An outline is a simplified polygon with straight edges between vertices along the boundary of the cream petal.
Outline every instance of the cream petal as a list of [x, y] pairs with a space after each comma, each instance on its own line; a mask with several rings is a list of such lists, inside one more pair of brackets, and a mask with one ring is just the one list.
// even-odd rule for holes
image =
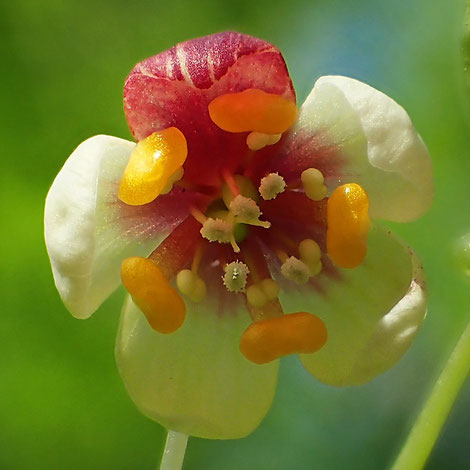
[[[370, 196], [372, 217], [402, 222], [413, 221], [429, 209], [433, 198], [433, 184], [431, 160], [427, 149], [405, 110], [392, 99], [368, 85], [350, 78], [338, 76], [326, 76], [319, 79], [300, 110], [298, 122], [292, 130], [292, 137], [309, 135], [315, 138], [319, 145], [337, 146], [340, 152], [337, 171], [327, 178], [326, 184], [330, 189], [347, 182], [357, 182], [363, 186]], [[312, 152], [312, 166], [315, 166], [315, 152]]]
[[321, 381], [336, 386], [358, 385], [368, 381], [393, 366], [410, 346], [426, 314], [427, 298], [422, 269], [418, 259], [411, 249], [386, 230], [374, 225], [369, 236], [368, 253], [364, 263], [355, 269], [338, 269], [329, 275], [321, 274], [316, 277], [316, 288], [304, 289], [300, 295], [284, 295], [281, 299], [285, 312], [304, 311], [316, 314], [325, 322], [328, 332], [328, 339], [326, 344], [318, 353], [300, 356], [304, 366]]
[[250, 362], [239, 352], [239, 341], [242, 333], [251, 321], [246, 310], [218, 315], [204, 303], [200, 304], [188, 303], [188, 310], [185, 322], [179, 330], [169, 335], [160, 334], [151, 329], [145, 318], [129, 298], [124, 307], [116, 347], [116, 358], [119, 370], [131, 398], [143, 414], [168, 428], [194, 436], [211, 439], [228, 439], [245, 437], [257, 427], [269, 409], [274, 396], [278, 372], [278, 361], [260, 366]]
[[181, 219], [181, 214], [163, 215], [151, 205], [134, 208], [123, 204], [117, 198], [117, 191], [120, 179], [135, 144], [115, 137], [100, 135], [83, 141], [67, 160], [54, 181], [46, 198], [45, 219], [45, 238], [56, 285], [65, 305], [75, 317], [88, 318], [120, 283], [120, 265], [123, 259], [129, 256], [147, 256]]

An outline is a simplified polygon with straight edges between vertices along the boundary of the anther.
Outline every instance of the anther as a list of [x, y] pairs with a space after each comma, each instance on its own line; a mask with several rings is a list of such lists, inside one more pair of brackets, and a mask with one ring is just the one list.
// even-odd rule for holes
[[323, 321], [315, 315], [303, 312], [299, 312], [255, 322], [244, 331], [240, 341], [240, 350], [245, 357], [256, 364], [263, 364], [287, 355], [295, 353], [314, 353], [323, 347], [327, 340], [327, 330]]
[[166, 184], [160, 194], [165, 194], [169, 193], [172, 189], [174, 184], [178, 181], [181, 180], [184, 174], [184, 170], [181, 166], [176, 172], [171, 175]]
[[224, 284], [228, 291], [235, 292], [241, 292], [245, 291], [248, 276], [249, 272], [247, 265], [239, 261], [235, 261], [228, 264], [224, 267], [224, 273], [223, 280]]
[[293, 256], [291, 256], [282, 263], [281, 268], [281, 272], [284, 277], [294, 282], [299, 285], [307, 283], [311, 275], [309, 267], [302, 261]]
[[225, 243], [231, 243], [234, 252], [238, 253], [240, 249], [237, 244], [234, 235], [234, 224], [226, 220], [223, 220], [219, 218], [207, 218], [203, 223], [203, 225], [200, 231], [202, 237], [212, 242]]
[[201, 301], [205, 298], [206, 294], [206, 285], [204, 281], [195, 273], [191, 270], [187, 269], [183, 269], [177, 274], [176, 281], [177, 286], [180, 292], [186, 296], [191, 300], [196, 303]]
[[370, 220], [368, 214], [369, 203], [367, 194], [361, 186], [354, 183], [340, 186], [334, 191], [328, 200], [327, 209], [327, 251], [329, 256], [333, 261], [337, 265], [344, 268], [354, 268], [360, 265], [363, 261], [367, 252], [367, 239], [370, 226]]
[[302, 183], [306, 194], [308, 198], [315, 201], [319, 201], [327, 196], [328, 191], [324, 183], [324, 178], [322, 173], [317, 169], [313, 168], [309, 168], [302, 172], [301, 177]]
[[209, 113], [212, 120], [218, 127], [228, 132], [236, 133], [245, 132], [257, 132], [265, 134], [279, 134], [285, 132], [295, 121], [297, 114], [296, 104], [293, 102], [279, 95], [265, 92], [259, 89], [247, 89], [238, 93], [230, 93], [219, 96], [212, 101], [209, 105]]
[[260, 150], [268, 145], [273, 145], [277, 143], [281, 138], [283, 134], [267, 134], [259, 132], [251, 132], [247, 137], [246, 142], [249, 149], [256, 151]]
[[182, 166], [187, 156], [187, 142], [181, 131], [173, 126], [164, 130], [156, 132], [139, 142], [134, 149], [121, 180], [118, 195], [119, 199], [130, 205], [143, 205], [152, 201], [165, 190], [168, 182]]
[[322, 269], [321, 254], [321, 250], [318, 244], [314, 240], [310, 239], [304, 239], [299, 245], [299, 252], [301, 261], [307, 265], [310, 270], [312, 276], [317, 275]]
[[254, 307], [262, 307], [271, 301], [275, 300], [278, 296], [280, 288], [277, 282], [270, 278], [266, 278], [259, 282], [248, 287], [246, 293], [248, 302]]
[[261, 196], [264, 200], [271, 200], [276, 198], [278, 194], [284, 192], [286, 185], [284, 178], [277, 173], [271, 173], [261, 179], [259, 188], [259, 192]]
[[232, 214], [234, 215], [236, 222], [268, 228], [272, 225], [267, 221], [260, 221], [259, 218], [262, 214], [258, 206], [255, 201], [242, 195], [237, 195], [231, 202], [229, 207]]
[[151, 260], [147, 258], [133, 257], [124, 260], [121, 266], [121, 278], [124, 286], [132, 297], [133, 301], [145, 315], [150, 326], [155, 330], [161, 333], [171, 333], [177, 330], [183, 324], [186, 313], [185, 305], [183, 300], [165, 277], [159, 267]]

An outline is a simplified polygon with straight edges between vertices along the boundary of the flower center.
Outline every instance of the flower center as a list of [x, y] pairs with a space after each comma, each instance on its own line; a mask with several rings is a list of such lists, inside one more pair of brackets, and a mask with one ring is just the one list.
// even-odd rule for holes
[[[194, 242], [183, 244], [192, 237], [183, 228], [178, 236], [179, 244], [171, 245], [174, 233], [148, 258], [129, 258], [123, 262], [121, 273], [123, 283], [154, 329], [161, 333], [171, 333], [182, 325], [186, 311], [185, 302], [201, 302], [215, 291], [225, 291], [225, 296], [233, 296], [235, 303], [243, 299], [254, 322], [242, 335], [240, 349], [247, 358], [256, 363], [264, 363], [287, 354], [314, 352], [323, 346], [327, 337], [326, 326], [317, 316], [304, 312], [284, 314], [278, 298], [281, 287], [288, 284], [308, 286], [326, 265], [353, 268], [361, 264], [366, 254], [369, 225], [367, 193], [355, 183], [337, 187], [329, 197], [323, 174], [317, 168], [306, 168], [295, 180], [286, 182], [281, 174], [256, 170], [257, 151], [276, 152], [274, 145], [294, 122], [297, 111], [294, 103], [280, 96], [253, 89], [232, 93], [217, 97], [209, 105], [210, 118], [222, 130], [229, 133], [247, 133], [245, 152], [249, 152], [250, 158], [241, 159], [237, 171], [221, 170], [220, 185], [207, 193], [206, 189], [192, 186], [185, 181], [183, 168], [188, 152], [186, 140], [181, 131], [174, 127], [153, 133], [136, 145], [120, 183], [118, 198], [129, 205], [143, 205], [178, 186], [206, 194], [206, 203], [202, 206], [194, 205], [189, 211], [201, 237]], [[164, 268], [165, 256], [179, 257], [171, 270]], [[209, 276], [215, 270], [220, 270], [216, 278]]]

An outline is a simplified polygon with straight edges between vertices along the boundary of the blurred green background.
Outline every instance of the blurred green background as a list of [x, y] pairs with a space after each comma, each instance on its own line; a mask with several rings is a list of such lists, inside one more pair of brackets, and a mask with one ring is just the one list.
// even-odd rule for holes
[[[456, 237], [469, 230], [470, 157], [460, 50], [464, 2], [457, 0], [386, 0], [192, 1], [3, 0], [0, 4], [0, 43], [2, 70], [0, 79], [1, 219], [2, 301], [0, 327], [0, 469], [153, 469], [160, 457], [166, 432], [139, 414], [125, 392], [114, 363], [113, 349], [123, 291], [116, 292], [89, 321], [76, 321], [65, 310], [54, 287], [43, 240], [43, 206], [47, 189], [69, 153], [84, 139], [99, 132], [130, 139], [122, 108], [122, 88], [124, 79], [135, 63], [183, 40], [231, 28], [274, 42], [284, 53], [301, 103], [319, 75], [342, 74], [361, 79], [397, 99], [409, 112], [430, 149], [435, 164], [436, 198], [432, 211], [414, 224], [392, 227], [410, 242], [422, 257], [428, 276], [430, 296], [429, 315], [415, 343], [397, 367], [361, 388], [336, 389], [317, 383], [293, 358], [283, 362], [278, 392], [272, 409], [256, 433], [240, 441], [209, 441], [190, 439], [185, 470], [385, 469], [394, 459], [426, 395], [470, 315], [467, 285], [454, 266], [451, 247]], [[431, 469], [470, 469], [468, 442], [470, 423], [470, 384], [466, 384], [426, 468]]]

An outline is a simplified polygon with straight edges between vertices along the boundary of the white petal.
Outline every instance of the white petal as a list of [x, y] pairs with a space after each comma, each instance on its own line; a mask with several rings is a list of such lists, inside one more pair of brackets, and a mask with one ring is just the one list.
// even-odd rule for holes
[[300, 356], [304, 365], [316, 378], [326, 383], [339, 386], [354, 385], [366, 382], [393, 366], [410, 346], [426, 314], [427, 300], [421, 264], [410, 248], [384, 229], [373, 225], [369, 236], [368, 253], [364, 263], [355, 269], [337, 269], [336, 274], [329, 276], [322, 274], [316, 277], [317, 289], [305, 290], [301, 293], [280, 298], [285, 311], [305, 311], [316, 314], [325, 322], [328, 332], [327, 344], [317, 353]]
[[179, 221], [177, 216], [169, 222], [158, 220], [158, 213], [150, 216], [148, 208], [132, 208], [121, 203], [117, 198], [119, 182], [135, 144], [118, 138], [100, 135], [91, 138], [80, 144], [68, 159], [54, 181], [46, 198], [45, 219], [45, 237], [56, 285], [66, 306], [73, 315], [80, 318], [88, 318], [120, 283], [120, 265], [123, 259], [129, 256], [147, 256]]
[[414, 220], [428, 210], [432, 202], [433, 192], [432, 165], [427, 148], [416, 131], [406, 111], [391, 98], [371, 87], [354, 79], [338, 76], [326, 76], [319, 79], [300, 110], [299, 121], [294, 131], [305, 130], [312, 136], [326, 134], [328, 142], [340, 146], [342, 153], [338, 178], [327, 179], [327, 184], [331, 189], [346, 182], [357, 182], [365, 188], [371, 200], [371, 217], [403, 222]]
[[119, 370], [130, 396], [142, 413], [170, 429], [198, 437], [214, 439], [228, 439], [244, 437], [257, 427], [271, 406], [277, 382], [278, 361], [263, 365], [252, 364], [239, 351], [239, 339], [251, 320], [246, 310], [218, 314], [205, 303], [199, 304], [189, 303], [186, 321], [179, 330], [169, 335], [160, 334], [150, 328], [144, 316], [129, 298], [124, 307], [116, 347], [116, 357]]

